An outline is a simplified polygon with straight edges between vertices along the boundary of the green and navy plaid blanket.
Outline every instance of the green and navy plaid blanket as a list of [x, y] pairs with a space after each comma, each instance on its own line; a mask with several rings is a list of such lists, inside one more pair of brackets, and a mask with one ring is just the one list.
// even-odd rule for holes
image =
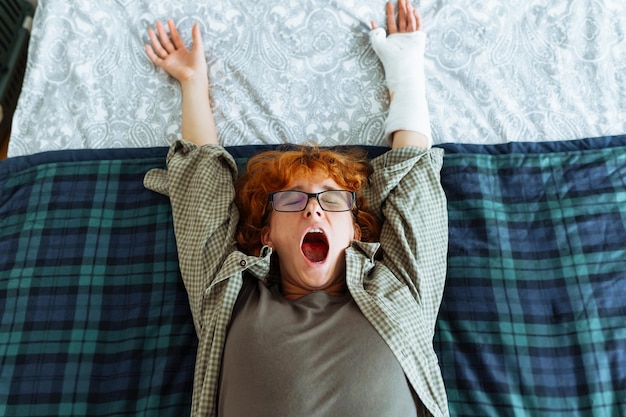
[[[626, 136], [551, 143], [472, 146], [444, 145], [447, 150], [441, 179], [449, 199], [450, 236], [449, 273], [435, 339], [453, 416], [624, 416], [626, 392]], [[180, 416], [188, 414], [197, 341], [178, 267], [168, 199], [142, 188], [143, 173], [154, 167], [163, 167], [167, 148], [63, 151], [10, 159], [0, 163], [0, 416]], [[259, 147], [229, 148], [242, 166]], [[384, 150], [370, 149], [373, 155]]]

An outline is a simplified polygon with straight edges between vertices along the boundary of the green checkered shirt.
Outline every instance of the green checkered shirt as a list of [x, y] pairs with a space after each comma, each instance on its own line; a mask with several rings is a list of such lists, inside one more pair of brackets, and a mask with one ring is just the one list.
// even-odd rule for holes
[[[448, 232], [446, 198], [439, 181], [444, 152], [440, 149], [403, 148], [390, 151], [371, 161], [374, 169], [369, 188], [363, 191], [370, 208], [383, 224], [379, 243], [354, 242], [346, 251], [346, 278], [349, 291], [362, 312], [387, 343], [402, 367], [411, 385], [432, 416], [445, 416], [449, 415], [443, 380], [432, 342], [445, 282]], [[235, 205], [233, 183], [237, 175], [237, 164], [224, 148], [217, 146], [198, 147], [188, 142], [178, 141], [171, 148], [167, 158], [167, 171], [158, 169], [150, 171], [144, 179], [146, 187], [170, 197], [181, 272], [186, 287], [199, 341], [195, 372], [192, 416], [216, 416], [218, 384], [223, 350], [232, 310], [243, 282], [243, 271], [247, 270], [260, 279], [266, 280], [269, 274], [271, 250], [266, 247], [260, 257], [250, 256], [236, 250], [234, 238], [239, 216]], [[375, 260], [374, 255], [380, 247], [383, 252], [383, 260]]]

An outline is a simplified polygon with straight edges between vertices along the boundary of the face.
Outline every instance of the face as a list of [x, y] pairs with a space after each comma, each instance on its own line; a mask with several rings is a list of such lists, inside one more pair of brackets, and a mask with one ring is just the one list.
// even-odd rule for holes
[[[360, 238], [359, 230], [354, 223], [352, 212], [329, 212], [322, 210], [315, 198], [310, 198], [304, 212], [271, 212], [270, 224], [264, 228], [262, 235], [262, 243], [271, 247], [278, 254], [283, 288], [286, 293], [292, 290], [302, 295], [315, 291], [345, 286], [345, 249], [351, 244], [352, 240]], [[296, 180], [285, 189], [314, 193], [329, 190], [340, 190], [341, 188], [334, 180], [318, 175]]]

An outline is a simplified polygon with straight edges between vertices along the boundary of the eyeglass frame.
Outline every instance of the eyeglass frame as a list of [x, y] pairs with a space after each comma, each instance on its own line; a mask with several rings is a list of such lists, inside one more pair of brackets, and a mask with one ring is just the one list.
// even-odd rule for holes
[[[347, 212], [352, 210], [355, 208], [357, 201], [357, 196], [355, 191], [343, 190], [325, 190], [321, 192], [315, 193], [308, 193], [303, 191], [295, 190], [281, 190], [279, 191], [273, 192], [268, 195], [268, 202], [272, 204], [272, 209], [277, 212], [283, 212], [287, 213], [296, 212], [301, 212], [305, 211], [308, 205], [311, 198], [315, 198], [318, 204], [323, 211], [330, 212]], [[276, 209], [274, 202], [274, 194], [287, 193], [289, 192], [303, 194], [307, 196], [306, 201], [302, 209], [296, 210], [280, 210]], [[352, 198], [352, 202], [351, 206], [347, 209], [343, 210], [329, 210], [323, 207], [325, 203], [321, 202], [319, 197], [320, 195], [329, 192], [335, 192], [350, 193]]]

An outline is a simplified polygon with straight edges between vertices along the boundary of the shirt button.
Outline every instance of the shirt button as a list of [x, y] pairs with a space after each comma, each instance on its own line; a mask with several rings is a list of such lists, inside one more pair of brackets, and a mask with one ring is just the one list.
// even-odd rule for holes
[[246, 260], [241, 260], [240, 263], [241, 266], [244, 267], [248, 264], [247, 263]]

